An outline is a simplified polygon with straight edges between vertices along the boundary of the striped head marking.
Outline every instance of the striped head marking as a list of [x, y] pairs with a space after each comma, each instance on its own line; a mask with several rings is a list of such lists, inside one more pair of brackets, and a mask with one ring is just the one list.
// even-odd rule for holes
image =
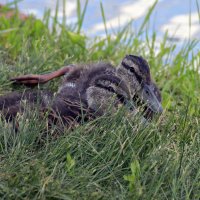
[[149, 64], [148, 65], [147, 61], [140, 56], [130, 55], [126, 55], [124, 59], [122, 61], [121, 65], [127, 70], [129, 74], [135, 76], [137, 82], [141, 84], [144, 82], [148, 84], [150, 84], [151, 80]]
[[131, 93], [133, 96], [133, 98], [135, 94], [139, 99], [141, 101], [149, 107], [153, 112], [160, 113], [162, 112], [162, 107], [158, 97], [156, 95], [155, 87], [153, 87], [151, 78], [150, 69], [148, 64], [147, 61], [140, 56], [130, 55], [126, 55], [122, 61], [120, 66], [119, 66], [118, 70], [123, 70], [124, 75], [124, 79], [128, 81]]
[[117, 109], [118, 105], [122, 105], [126, 106], [127, 102], [131, 100], [129, 90], [125, 82], [118, 77], [114, 75], [108, 75], [102, 74], [104, 75], [97, 76], [92, 84], [88, 87], [86, 91], [88, 104], [90, 108], [91, 108], [101, 115], [107, 112], [111, 108], [115, 109], [114, 110], [111, 109], [113, 112]]
[[124, 99], [130, 99], [130, 95], [129, 90], [127, 86], [124, 81], [122, 81], [119, 77], [111, 75], [103, 75], [101, 76], [100, 76], [95, 80], [94, 85], [97, 87], [102, 88], [112, 93], [117, 95], [120, 99], [120, 97]]

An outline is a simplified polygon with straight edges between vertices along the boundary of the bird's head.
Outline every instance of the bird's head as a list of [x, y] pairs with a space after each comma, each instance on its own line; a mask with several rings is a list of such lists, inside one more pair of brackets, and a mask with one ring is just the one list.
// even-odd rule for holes
[[152, 83], [149, 65], [145, 59], [144, 59], [140, 56], [130, 55], [126, 55], [118, 67], [117, 72], [119, 76], [123, 78], [123, 79], [127, 84], [129, 88], [131, 95], [134, 100], [136, 96], [141, 102], [142, 102], [148, 106], [153, 112], [157, 113], [161, 113], [162, 111], [162, 106], [155, 94], [153, 82]]
[[86, 97], [88, 102], [88, 106], [94, 110], [100, 115], [104, 114], [108, 109], [112, 107], [115, 110], [119, 105], [123, 105], [126, 106], [127, 102], [131, 101], [131, 97], [129, 91], [129, 90], [125, 82], [118, 77], [114, 75], [110, 75], [105, 74], [101, 75], [97, 75], [92, 78], [91, 82], [86, 90]]

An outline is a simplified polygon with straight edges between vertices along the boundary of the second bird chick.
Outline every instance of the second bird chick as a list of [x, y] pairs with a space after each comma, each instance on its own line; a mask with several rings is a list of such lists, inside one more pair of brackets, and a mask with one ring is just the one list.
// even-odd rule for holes
[[[106, 113], [111, 106], [114, 110], [121, 104], [127, 107], [130, 111], [134, 113], [138, 100], [145, 108], [144, 118], [151, 118], [156, 113], [161, 113], [162, 111], [160, 93], [156, 85], [152, 80], [148, 63], [142, 57], [131, 55], [126, 55], [117, 68], [113, 67], [111, 64], [102, 62], [98, 63], [90, 64], [83, 66], [78, 65], [65, 67], [49, 74], [41, 75], [28, 75], [11, 79], [17, 83], [21, 83], [31, 85], [36, 85], [39, 83], [45, 83], [51, 79], [65, 74], [62, 84], [53, 100], [50, 95], [48, 101], [52, 101], [51, 108], [53, 112], [53, 116], [59, 116], [68, 123], [68, 121], [79, 121], [81, 113], [81, 109], [88, 110], [92, 113], [93, 117], [101, 116]], [[41, 95], [40, 99], [43, 99], [43, 95]]]

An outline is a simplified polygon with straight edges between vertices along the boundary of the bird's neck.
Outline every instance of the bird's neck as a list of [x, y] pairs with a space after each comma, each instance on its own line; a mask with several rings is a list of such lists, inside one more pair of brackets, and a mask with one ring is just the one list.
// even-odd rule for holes
[[126, 84], [129, 89], [129, 91], [131, 91], [130, 88], [131, 90], [131, 85], [129, 80], [127, 80], [128, 75], [129, 77], [127, 70], [123, 68], [124, 67], [120, 65], [122, 64], [118, 65], [117, 69], [116, 72], [117, 70], [117, 75], [124, 81], [125, 81]]
[[117, 70], [116, 68], [117, 74], [118, 76], [125, 81], [126, 81], [127, 85], [128, 84], [126, 80], [125, 79], [127, 76], [127, 70], [124, 69], [121, 65], [122, 64], [118, 65]]

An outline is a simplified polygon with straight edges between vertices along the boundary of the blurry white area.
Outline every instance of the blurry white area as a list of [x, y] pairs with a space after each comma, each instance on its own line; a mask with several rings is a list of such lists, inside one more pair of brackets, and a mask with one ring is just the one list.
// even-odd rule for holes
[[194, 38], [196, 37], [200, 39], [200, 35], [197, 33], [200, 33], [200, 21], [198, 13], [193, 13], [191, 14], [183, 15], [179, 15], [174, 17], [171, 19], [170, 19], [169, 23], [165, 24], [162, 27], [161, 25], [161, 30], [164, 32], [168, 31], [170, 36], [172, 37], [174, 36], [179, 38], [180, 39], [190, 38]]
[[[156, 0], [89, 0], [87, 9], [83, 25], [83, 30], [87, 35], [92, 36], [100, 36], [105, 34], [104, 26], [100, 6], [100, 2], [102, 2], [104, 9], [106, 20], [107, 28], [110, 33], [112, 33], [112, 29], [117, 30], [117, 28], [122, 27], [132, 19], [133, 21], [134, 28], [139, 29], [149, 8], [150, 8]], [[159, 0], [152, 14], [149, 29], [150, 32], [156, 31], [157, 34], [160, 38], [167, 30], [170, 37], [174, 38], [177, 40], [184, 40], [189, 38], [196, 39], [200, 39], [200, 13], [198, 13], [197, 3], [200, 7], [200, 0]], [[50, 9], [52, 10], [51, 15], [54, 16], [56, 7], [57, 0], [23, 0], [19, 1], [18, 5], [21, 11], [26, 14], [30, 14], [31, 13], [42, 19], [45, 10]], [[77, 18], [76, 9], [76, 0], [66, 0], [66, 10], [67, 22], [68, 24], [76, 22]], [[58, 16], [58, 20], [62, 22], [63, 12], [63, 0], [58, 0], [59, 5]], [[0, 3], [4, 4], [14, 1], [12, 0], [0, 0]], [[82, 9], [86, 1], [87, 0], [81, 0]]]
[[[107, 28], [110, 29], [111, 29], [124, 26], [125, 25], [133, 19], [137, 19], [137, 18], [141, 17], [147, 13], [149, 7], [152, 6], [155, 1], [155, 0], [142, 0], [138, 1], [133, 1], [133, 3], [123, 5], [120, 7], [119, 8], [118, 15], [113, 17], [110, 19], [106, 20]], [[92, 29], [91, 33], [94, 33], [98, 31], [103, 31], [104, 29], [104, 23], [102, 22], [99, 23], [94, 25]]]

